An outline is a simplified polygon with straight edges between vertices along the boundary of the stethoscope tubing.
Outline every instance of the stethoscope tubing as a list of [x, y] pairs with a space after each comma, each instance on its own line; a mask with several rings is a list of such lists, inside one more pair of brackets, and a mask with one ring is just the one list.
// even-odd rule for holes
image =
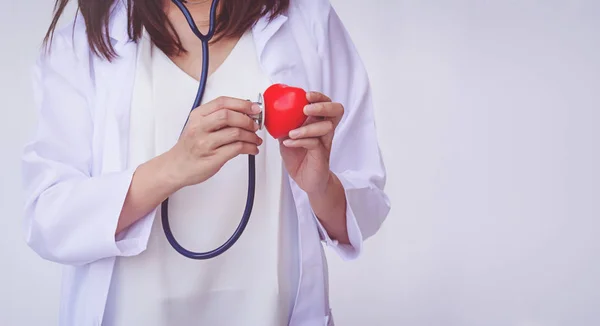
[[[248, 224], [254, 203], [256, 178], [255, 167], [255, 155], [248, 155], [248, 190], [245, 208], [240, 223], [229, 239], [220, 246], [213, 250], [206, 252], [194, 252], [187, 249], [180, 245], [173, 234], [170, 226], [168, 212], [169, 197], [161, 203], [161, 213], [163, 229], [166, 237], [171, 246], [180, 254], [188, 258], [196, 260], [205, 260], [217, 257], [231, 248], [240, 238]], [[197, 93], [190, 113], [201, 104], [205, 89], [208, 77], [209, 51], [209, 43], [214, 35], [215, 31], [216, 11], [218, 6], [219, 0], [213, 0], [211, 7], [210, 14], [209, 30], [206, 35], [202, 34], [197, 27], [190, 12], [184, 4], [184, 0], [171, 0], [181, 11], [185, 17], [190, 28], [202, 43], [202, 47], [203, 59], [201, 76]], [[189, 119], [189, 114], [185, 123], [186, 126]]]

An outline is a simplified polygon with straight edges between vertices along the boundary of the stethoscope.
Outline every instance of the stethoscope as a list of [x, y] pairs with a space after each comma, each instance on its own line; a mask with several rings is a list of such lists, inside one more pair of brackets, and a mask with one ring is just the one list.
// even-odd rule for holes
[[[170, 244], [177, 252], [186, 257], [191, 259], [202, 260], [210, 259], [219, 256], [232, 247], [240, 237], [248, 224], [251, 213], [253, 207], [255, 191], [255, 155], [248, 155], [248, 167], [249, 177], [247, 199], [245, 209], [239, 225], [232, 235], [227, 241], [217, 248], [211, 251], [205, 252], [193, 252], [184, 248], [178, 243], [173, 234], [170, 227], [168, 215], [168, 197], [161, 205], [161, 209], [163, 229], [167, 239]], [[202, 47], [203, 59], [201, 76], [197, 93], [194, 103], [191, 110], [199, 106], [202, 101], [207, 80], [209, 59], [209, 43], [214, 35], [215, 29], [215, 20], [216, 12], [219, 0], [213, 0], [210, 11], [209, 30], [206, 35], [202, 34], [198, 29], [189, 11], [184, 3], [191, 3], [186, 0], [171, 0], [180, 9], [192, 31], [202, 43]], [[250, 116], [262, 127], [262, 113], [255, 116]], [[262, 105], [262, 99], [260, 95], [257, 104]]]

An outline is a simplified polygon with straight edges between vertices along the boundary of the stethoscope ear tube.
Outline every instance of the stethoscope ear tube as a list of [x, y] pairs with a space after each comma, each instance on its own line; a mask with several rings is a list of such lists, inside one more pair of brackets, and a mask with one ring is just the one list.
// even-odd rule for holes
[[[180, 254], [188, 258], [198, 260], [204, 260], [214, 258], [222, 254], [232, 247], [239, 239], [244, 231], [249, 221], [254, 202], [256, 177], [255, 168], [255, 155], [248, 155], [248, 175], [249, 177], [247, 199], [245, 208], [242, 217], [238, 226], [230, 238], [224, 243], [216, 249], [206, 252], [193, 252], [186, 249], [178, 243], [173, 234], [170, 225], [168, 215], [169, 211], [168, 207], [169, 201], [168, 197], [161, 205], [161, 219], [165, 236], [172, 247]], [[172, 0], [183, 13], [191, 29], [202, 43], [203, 59], [201, 76], [198, 90], [192, 110], [201, 104], [207, 80], [208, 64], [209, 57], [208, 44], [214, 34], [216, 10], [218, 5], [219, 0], [213, 0], [211, 8], [209, 33], [206, 35], [202, 34], [197, 28], [191, 15], [184, 4], [185, 0]], [[261, 128], [264, 124], [262, 105], [262, 95], [259, 95], [259, 99], [258, 103], [261, 107], [261, 113], [250, 117], [258, 123]]]

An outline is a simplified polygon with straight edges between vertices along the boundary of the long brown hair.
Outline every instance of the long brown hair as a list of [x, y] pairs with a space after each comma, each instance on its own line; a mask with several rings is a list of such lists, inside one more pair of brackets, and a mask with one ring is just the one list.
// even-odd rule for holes
[[[174, 29], [163, 10], [164, 0], [126, 0], [128, 11], [128, 33], [131, 40], [138, 41], [141, 36], [144, 27], [158, 48], [168, 55], [175, 55], [185, 51]], [[289, 6], [289, 0], [221, 0], [219, 6], [219, 12], [217, 16], [214, 42], [224, 37], [239, 37], [249, 28], [253, 26], [262, 16], [269, 15], [269, 20], [285, 12]], [[117, 55], [109, 39], [109, 27], [110, 11], [117, 0], [78, 0], [78, 10], [81, 14], [85, 22], [87, 38], [90, 48], [97, 56], [110, 60], [114, 59]], [[44, 45], [50, 44], [60, 18], [68, 4], [70, 0], [56, 0], [52, 21], [44, 39]]]

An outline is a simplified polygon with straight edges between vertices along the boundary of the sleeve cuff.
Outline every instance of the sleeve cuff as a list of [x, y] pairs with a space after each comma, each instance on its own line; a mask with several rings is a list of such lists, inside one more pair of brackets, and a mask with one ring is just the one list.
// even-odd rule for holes
[[157, 209], [154, 210], [139, 220], [128, 229], [120, 234], [118, 238], [116, 238], [115, 245], [118, 252], [117, 256], [134, 256], [139, 254], [146, 250], [153, 223]]
[[351, 207], [350, 200], [349, 191], [351, 191], [352, 187], [346, 179], [339, 175], [338, 176], [345, 190], [347, 204], [346, 205], [346, 223], [350, 244], [341, 244], [336, 240], [332, 239], [311, 208], [311, 211], [318, 228], [321, 239], [325, 244], [327, 246], [331, 248], [345, 261], [354, 260], [358, 258], [362, 252], [363, 242], [363, 237], [356, 217]]
[[[34, 191], [32, 195], [34, 204], [27, 204], [26, 208], [27, 220], [25, 226], [27, 244], [42, 257], [51, 261], [67, 265], [81, 266], [102, 259], [118, 256], [132, 256], [143, 252], [146, 248], [155, 212], [150, 213], [117, 238], [115, 233], [122, 208], [133, 174], [132, 170], [107, 174], [98, 177], [67, 180], [46, 191], [41, 195]], [[42, 184], [39, 188], [49, 189]], [[37, 214], [42, 211], [46, 214]]]

